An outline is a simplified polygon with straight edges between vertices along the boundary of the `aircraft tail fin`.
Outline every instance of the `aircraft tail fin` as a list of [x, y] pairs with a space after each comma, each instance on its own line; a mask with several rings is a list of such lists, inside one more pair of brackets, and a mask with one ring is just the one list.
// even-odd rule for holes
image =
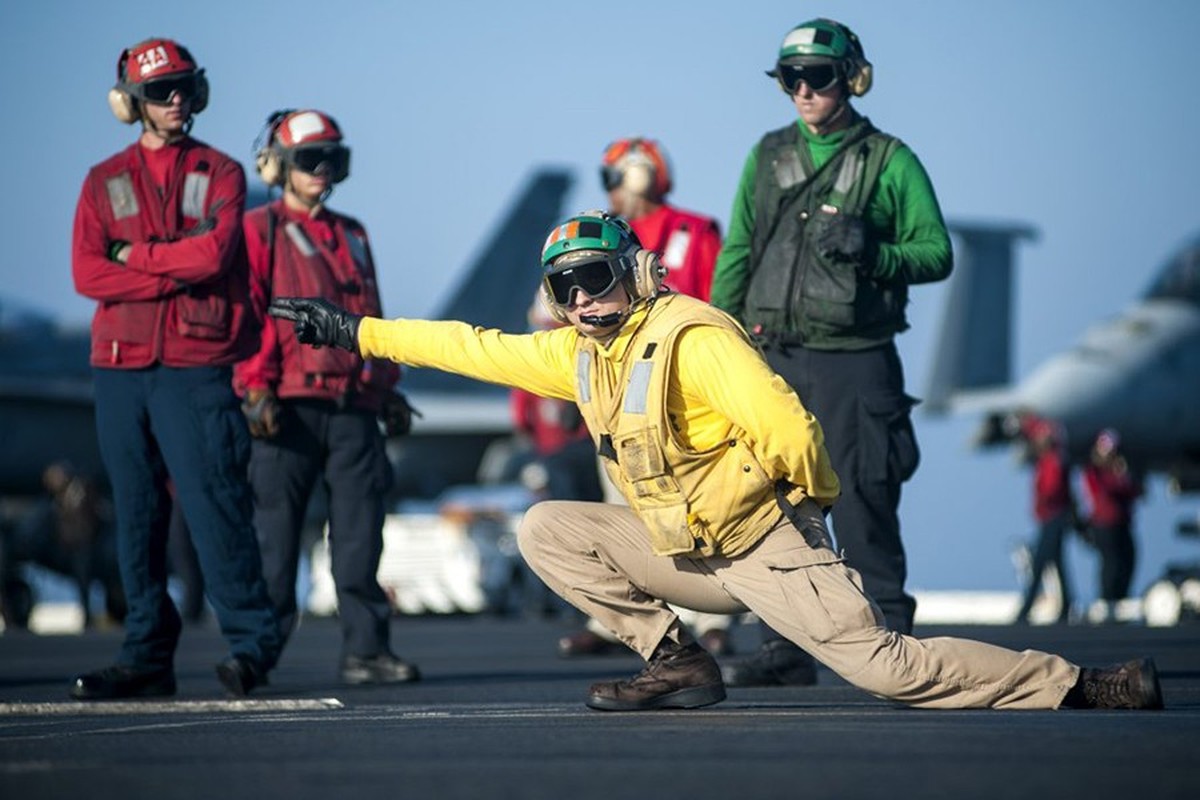
[[1037, 230], [1025, 225], [952, 223], [948, 226], [958, 242], [955, 265], [936, 349], [936, 356], [925, 396], [924, 409], [931, 413], [946, 413], [958, 393], [998, 388], [1010, 383], [1012, 355], [1012, 299], [1014, 283], [1014, 253], [1017, 241], [1037, 239]]
[[[529, 177], [520, 194], [489, 238], [481, 244], [478, 255], [430, 319], [458, 320], [486, 328], [494, 328], [513, 333], [522, 333], [528, 329], [527, 313], [540, 280], [538, 258], [547, 232], [562, 219], [564, 199], [573, 182], [571, 174], [564, 169], [542, 168]], [[405, 388], [438, 391], [499, 391], [462, 377], [432, 370], [412, 369], [406, 373]]]
[[561, 221], [563, 200], [572, 183], [570, 173], [557, 169], [540, 169], [531, 176], [520, 195], [491, 237], [483, 243], [477, 259], [463, 275], [445, 303], [431, 318], [459, 320], [487, 328], [496, 328], [515, 333], [524, 332], [528, 326], [526, 314], [540, 279], [537, 262], [545, 237], [554, 224]]

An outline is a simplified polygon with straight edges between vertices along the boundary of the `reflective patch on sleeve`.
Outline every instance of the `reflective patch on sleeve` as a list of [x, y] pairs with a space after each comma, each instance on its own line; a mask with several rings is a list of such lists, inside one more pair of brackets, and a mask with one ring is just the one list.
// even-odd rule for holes
[[302, 255], [306, 257], [311, 257], [316, 251], [314, 246], [297, 223], [293, 222], [288, 222], [285, 226], [285, 230], [289, 238]]
[[350, 232], [347, 237], [350, 252], [355, 263], [361, 270], [365, 270], [367, 266], [367, 252], [365, 235], [354, 232]]
[[581, 403], [591, 403], [590, 390], [591, 355], [586, 351], [581, 351], [578, 355], [576, 368], [577, 378], [577, 388], [579, 397]]
[[106, 180], [106, 188], [114, 219], [118, 220], [139, 214], [139, 207], [130, 176], [127, 172]]
[[650, 361], [638, 361], [632, 367], [626, 390], [623, 406], [624, 413], [646, 414], [650, 380], [653, 372], [654, 362]]
[[191, 172], [186, 175], [183, 189], [182, 212], [185, 217], [200, 219], [204, 218], [207, 195], [210, 183], [210, 176], [196, 172]]

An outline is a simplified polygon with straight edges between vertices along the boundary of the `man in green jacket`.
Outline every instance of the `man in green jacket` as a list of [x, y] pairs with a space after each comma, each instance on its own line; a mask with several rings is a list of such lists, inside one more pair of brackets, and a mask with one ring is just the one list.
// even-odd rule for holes
[[[716, 265], [711, 302], [740, 320], [762, 347], [769, 364], [787, 381], [822, 424], [834, 468], [842, 482], [843, 493], [831, 516], [837, 542], [894, 631], [911, 632], [916, 601], [905, 592], [906, 564], [898, 516], [901, 486], [915, 471], [919, 457], [901, 365], [892, 337], [908, 328], [905, 312], [908, 285], [945, 279], [951, 271], [952, 257], [948, 234], [930, 180], [914, 154], [901, 141], [877, 130], [849, 101], [869, 91], [873, 70], [857, 37], [844, 24], [817, 18], [788, 32], [771, 75], [793, 102], [799, 119], [765, 135], [748, 156], [734, 202], [729, 233]], [[724, 669], [730, 685], [806, 685], [817, 681], [813, 658], [764, 626], [764, 644], [753, 657]]]
[[570, 219], [552, 231], [542, 252], [543, 292], [548, 310], [568, 326], [520, 336], [476, 328], [461, 322], [361, 318], [318, 298], [277, 298], [269, 307], [273, 316], [294, 321], [301, 343], [344, 348], [362, 356], [439, 369], [577, 404], [609, 476], [629, 505], [574, 501], [542, 501], [526, 512], [517, 535], [521, 554], [546, 585], [647, 660], [646, 668], [630, 679], [593, 684], [586, 705], [609, 712], [698, 707], [722, 701], [726, 690], [716, 662], [691, 636], [668, 604], [717, 613], [754, 612], [850, 682], [879, 696], [927, 708], [1159, 708], [1163, 703], [1153, 662], [1145, 658], [1106, 670], [1082, 669], [1055, 655], [947, 637], [919, 640], [889, 629], [855, 573], [832, 548], [822, 512], [840, 492], [818, 422], [764, 360], [734, 319], [701, 301], [661, 289], [664, 270], [622, 219], [595, 210]]

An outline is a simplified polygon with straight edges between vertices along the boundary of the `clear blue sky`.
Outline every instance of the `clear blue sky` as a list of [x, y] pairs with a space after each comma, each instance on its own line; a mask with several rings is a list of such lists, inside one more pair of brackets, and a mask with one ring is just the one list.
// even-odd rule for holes
[[[92, 305], [74, 293], [69, 274], [70, 228], [79, 186], [89, 166], [132, 141], [135, 132], [112, 119], [105, 100], [120, 49], [152, 34], [179, 38], [209, 72], [213, 97], [193, 133], [251, 165], [251, 145], [269, 111], [280, 107], [317, 106], [337, 116], [354, 151], [353, 175], [330, 203], [362, 219], [372, 234], [388, 315], [418, 316], [431, 310], [471, 259], [517, 187], [537, 164], [572, 168], [579, 178], [573, 209], [603, 204], [595, 173], [600, 151], [613, 138], [641, 133], [663, 141], [676, 168], [674, 202], [726, 220], [743, 157], [760, 134], [794, 117], [788, 101], [764, 75], [786, 30], [813, 16], [835, 16], [857, 30], [876, 69], [875, 88], [856, 105], [881, 127], [903, 138], [926, 164], [948, 218], [1029, 222], [1042, 236], [1020, 250], [1017, 365], [1020, 375], [1077, 338], [1089, 323], [1117, 313], [1144, 289], [1160, 262], [1200, 228], [1195, 192], [1200, 180], [1200, 106], [1191, 98], [1200, 72], [1194, 60], [1200, 5], [1190, 0], [1010, 0], [1002, 2], [864, 0], [840, 2], [539, 2], [477, 3], [307, 2], [106, 3], [47, 1], [7, 4], [0, 16], [0, 93], [9, 111], [0, 135], [6, 157], [0, 291], [82, 324]], [[925, 461], [904, 495], [903, 516], [914, 588], [1013, 588], [1007, 552], [1011, 539], [1029, 532], [1028, 476], [1005, 454], [970, 455], [965, 444], [976, 420], [939, 421], [917, 416]], [[1200, 547], [1174, 539], [1173, 520], [1199, 504], [1169, 500], [1156, 482], [1138, 520], [1142, 553], [1134, 588], [1143, 588], [1169, 558], [1200, 558]], [[900, 338], [912, 394], [922, 394], [946, 287], [939, 285], [914, 290], [911, 331]], [[1073, 561], [1086, 593], [1094, 592], [1095, 559], [1080, 550]]]

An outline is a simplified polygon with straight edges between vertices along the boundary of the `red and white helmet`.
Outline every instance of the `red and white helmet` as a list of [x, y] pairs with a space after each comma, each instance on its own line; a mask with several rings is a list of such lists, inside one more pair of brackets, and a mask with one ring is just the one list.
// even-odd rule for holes
[[343, 137], [339, 127], [333, 118], [317, 110], [306, 109], [282, 112], [283, 116], [275, 124], [273, 140], [279, 147], [286, 149], [319, 142], [341, 143]]
[[670, 192], [672, 185], [671, 171], [665, 150], [654, 140], [639, 137], [618, 139], [607, 146], [602, 157], [601, 179], [606, 192], [620, 187], [636, 195], [653, 199], [660, 199]]
[[339, 126], [331, 116], [313, 109], [275, 111], [269, 118], [259, 142], [263, 143], [256, 156], [256, 168], [263, 180], [269, 185], [283, 185], [288, 168], [297, 168], [310, 174], [322, 169], [333, 185], [349, 176], [350, 149], [343, 144], [343, 137]]
[[202, 69], [188, 50], [173, 40], [159, 37], [148, 39], [122, 51], [117, 63], [117, 81], [109, 95], [109, 103], [115, 116], [122, 122], [132, 123], [141, 117], [137, 103], [146, 102], [169, 103], [173, 94], [179, 93], [190, 99], [190, 112], [195, 114], [205, 110], [209, 97], [209, 85]]

